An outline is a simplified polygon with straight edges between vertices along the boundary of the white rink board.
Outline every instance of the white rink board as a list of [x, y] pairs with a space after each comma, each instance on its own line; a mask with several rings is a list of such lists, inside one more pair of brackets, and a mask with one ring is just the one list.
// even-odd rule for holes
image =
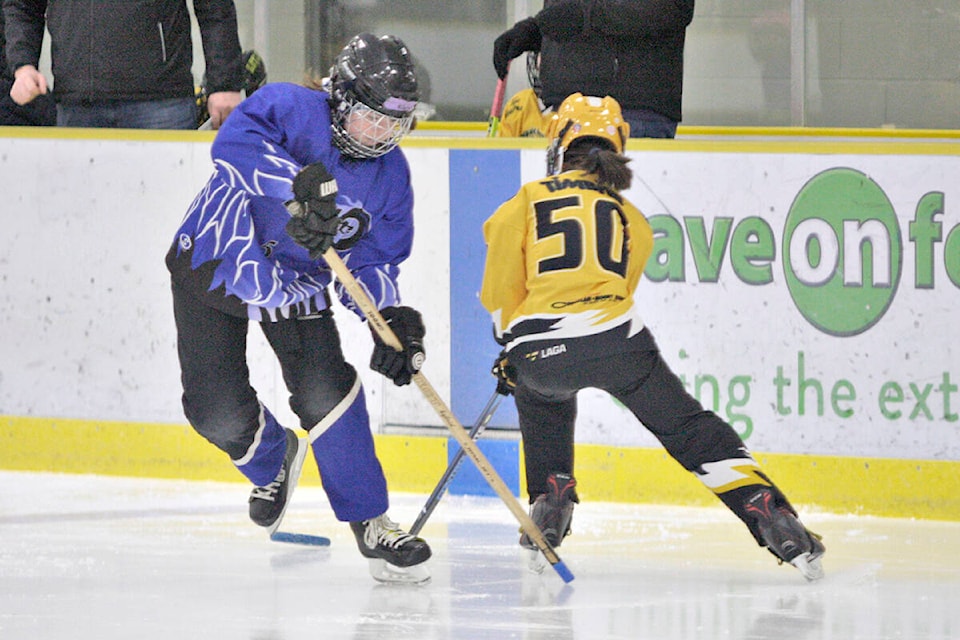
[[[184, 424], [169, 280], [163, 258], [188, 205], [210, 175], [209, 143], [99, 140], [0, 139], [0, 214], [4, 236], [0, 256], [0, 331], [4, 337], [0, 351], [0, 415], [174, 423]], [[448, 264], [447, 210], [419, 203], [447, 201], [446, 150], [411, 150], [421, 170], [414, 172], [418, 228], [413, 257], [403, 265], [400, 278], [404, 301], [422, 310], [431, 322], [430, 352], [426, 372], [440, 393], [449, 394], [449, 303], [437, 265]], [[336, 308], [345, 352], [364, 380], [373, 429], [379, 429], [386, 405], [412, 422], [432, 423], [435, 413], [411, 388], [387, 389], [383, 378], [368, 368], [372, 342], [366, 327], [348, 310]], [[253, 382], [262, 398], [288, 425], [298, 424], [288, 405], [279, 366], [258, 328], [251, 327], [248, 352]]]
[[[960, 225], [960, 158], [952, 156], [860, 155], [631, 151], [638, 179], [627, 194], [647, 215], [702, 219], [709, 235], [716, 218], [767, 220], [776, 240], [772, 284], [746, 285], [733, 271], [729, 246], [724, 253], [717, 282], [699, 282], [690, 244], [685, 245], [685, 281], [643, 282], [638, 293], [641, 312], [674, 370], [689, 381], [707, 374], [719, 383], [718, 412], [726, 418], [732, 379], [749, 380], [749, 401], [732, 409], [734, 425], [755, 451], [960, 460], [960, 394], [953, 388], [960, 380], [954, 327], [960, 315], [960, 289], [948, 277], [945, 258], [951, 231]], [[0, 415], [183, 423], [168, 279], [162, 258], [185, 209], [210, 172], [209, 143], [0, 137], [0, 212], [4, 239], [0, 253]], [[814, 176], [836, 167], [848, 167], [869, 176], [891, 202], [900, 230], [902, 272], [890, 306], [871, 328], [855, 335], [836, 337], [822, 332], [804, 319], [785, 284], [782, 242], [785, 222], [798, 193]], [[449, 177], [446, 148], [407, 148], [413, 170], [417, 231], [413, 256], [402, 268], [401, 285], [406, 301], [428, 317], [428, 361], [424, 371], [445, 398], [450, 394]], [[367, 366], [370, 344], [367, 329], [338, 310], [347, 355], [363, 376], [375, 430], [392, 422], [438, 425], [438, 418], [413, 388], [388, 388]], [[599, 393], [583, 392], [577, 442], [620, 445], [658, 446], [630, 417]], [[943, 193], [942, 239], [932, 244], [933, 288], [915, 287], [915, 253], [909, 230], [923, 196], [933, 192]], [[292, 425], [280, 374], [258, 331], [252, 330], [250, 351], [254, 382], [266, 402]], [[542, 151], [521, 152], [523, 180], [539, 178], [544, 168]], [[880, 409], [882, 388], [892, 382], [904, 392], [902, 402], [886, 402], [887, 415]], [[803, 354], [807, 390], [798, 394], [799, 354]], [[815, 382], [823, 389], [823, 411], [819, 416]], [[704, 403], [711, 407], [714, 398], [704, 391]]]

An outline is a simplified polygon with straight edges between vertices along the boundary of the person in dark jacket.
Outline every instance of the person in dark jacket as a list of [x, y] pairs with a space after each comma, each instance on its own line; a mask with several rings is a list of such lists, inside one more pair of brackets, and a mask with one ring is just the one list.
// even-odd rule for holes
[[[110, 3], [109, 11], [97, 0], [3, 0], [7, 62], [16, 79], [8, 95], [19, 105], [26, 105], [48, 92], [49, 83], [38, 67], [45, 26], [50, 33], [54, 77], [53, 96], [57, 104], [57, 124], [61, 126], [169, 129], [196, 129], [191, 22], [186, 0], [132, 0]], [[234, 0], [194, 0], [193, 5], [202, 38], [209, 92], [208, 105], [213, 127], [217, 128], [241, 99], [242, 64]]]
[[630, 125], [631, 137], [674, 138], [682, 115], [683, 58], [686, 30], [694, 15], [694, 0], [545, 0], [543, 9], [534, 16], [520, 21], [497, 38], [494, 44], [493, 64], [499, 78], [506, 77], [510, 60], [527, 51], [540, 51], [540, 77], [544, 104], [555, 109], [570, 95], [578, 92], [586, 95], [611, 96], [621, 105], [625, 119]]
[[52, 126], [56, 124], [56, 109], [52, 98], [48, 95], [39, 96], [28, 104], [21, 106], [14, 102], [9, 94], [14, 82], [14, 78], [7, 66], [4, 52], [5, 44], [3, 14], [0, 10], [0, 126]]

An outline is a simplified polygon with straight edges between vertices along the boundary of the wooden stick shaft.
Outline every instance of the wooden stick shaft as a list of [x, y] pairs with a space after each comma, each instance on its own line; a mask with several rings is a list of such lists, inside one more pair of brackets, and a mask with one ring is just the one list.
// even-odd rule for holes
[[[439, 503], [458, 470], [465, 456], [465, 451], [459, 448], [433, 491], [409, 531], [410, 535], [418, 535]], [[470, 430], [468, 434], [472, 440], [476, 441], [487, 425], [499, 404], [501, 395], [494, 391], [477, 421]]]
[[[561, 564], [563, 571], [557, 570], [563, 576], [565, 572], [571, 576], [557, 554], [532, 519], [522, 507], [491, 464], [423, 374], [417, 371], [412, 378], [462, 448], [471, 459], [492, 488], [515, 516], [526, 534], [542, 552], [551, 566]], [[330, 247], [323, 256], [325, 260], [384, 343], [399, 351], [403, 350], [402, 344], [366, 293], [334, 250]]]

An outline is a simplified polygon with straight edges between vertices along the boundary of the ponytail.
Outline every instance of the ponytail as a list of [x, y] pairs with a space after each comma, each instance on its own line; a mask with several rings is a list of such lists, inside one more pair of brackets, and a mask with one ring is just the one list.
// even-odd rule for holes
[[607, 141], [597, 138], [580, 138], [573, 142], [563, 155], [563, 171], [578, 169], [598, 176], [598, 185], [621, 191], [629, 188], [632, 181], [632, 171], [627, 165], [631, 159], [615, 152]]

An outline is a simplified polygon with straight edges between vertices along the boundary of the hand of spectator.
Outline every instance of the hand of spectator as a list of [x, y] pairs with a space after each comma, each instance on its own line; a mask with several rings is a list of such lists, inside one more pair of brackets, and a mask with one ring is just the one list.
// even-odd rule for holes
[[541, 34], [537, 24], [532, 18], [527, 18], [518, 22], [512, 27], [500, 35], [494, 42], [493, 63], [498, 78], [503, 79], [507, 76], [510, 61], [527, 51], [539, 51], [541, 44]]
[[48, 93], [48, 86], [45, 77], [33, 65], [26, 65], [18, 68], [15, 72], [15, 80], [10, 91], [10, 95], [15, 103], [22, 106], [31, 102], [38, 96]]
[[212, 128], [218, 130], [230, 113], [242, 100], [242, 94], [238, 91], [222, 91], [211, 93], [207, 98], [207, 108], [210, 118]]

